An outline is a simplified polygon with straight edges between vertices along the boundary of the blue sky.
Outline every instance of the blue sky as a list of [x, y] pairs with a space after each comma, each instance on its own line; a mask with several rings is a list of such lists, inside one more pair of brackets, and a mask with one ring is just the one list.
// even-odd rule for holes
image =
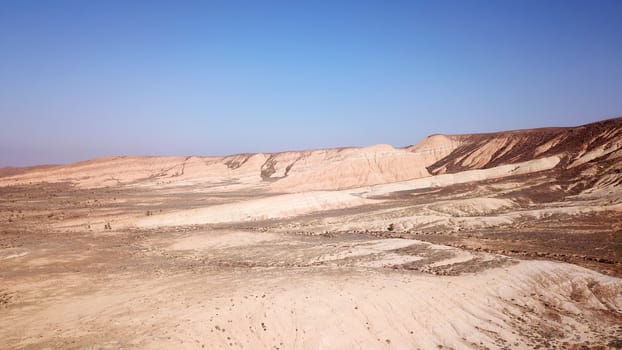
[[63, 163], [109, 155], [217, 155], [387, 143], [397, 146], [412, 144], [432, 133], [465, 133], [548, 126], [576, 125], [622, 115], [622, 1], [587, 0], [395, 1], [58, 1], [0, 0], [0, 166]]

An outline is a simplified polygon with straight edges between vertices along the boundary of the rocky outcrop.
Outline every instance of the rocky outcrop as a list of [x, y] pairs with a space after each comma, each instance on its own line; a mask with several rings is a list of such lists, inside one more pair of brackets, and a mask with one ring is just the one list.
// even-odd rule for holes
[[564, 168], [571, 168], [608, 155], [614, 154], [622, 148], [622, 118], [617, 118], [576, 127], [562, 128], [551, 128], [522, 130], [483, 134], [448, 136], [458, 141], [459, 146], [427, 168], [431, 174], [455, 173], [467, 170], [491, 168], [501, 165], [517, 163], [550, 156], [560, 156], [563, 160], [560, 166]]

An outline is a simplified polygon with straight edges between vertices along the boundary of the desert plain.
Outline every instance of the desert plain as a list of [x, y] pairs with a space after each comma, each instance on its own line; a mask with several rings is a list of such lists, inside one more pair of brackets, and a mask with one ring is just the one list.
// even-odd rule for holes
[[411, 146], [398, 148], [387, 145], [217, 157], [107, 157], [66, 165], [0, 169], [0, 349], [582, 349], [622, 348], [622, 117], [571, 128], [553, 128], [466, 135], [432, 135]]

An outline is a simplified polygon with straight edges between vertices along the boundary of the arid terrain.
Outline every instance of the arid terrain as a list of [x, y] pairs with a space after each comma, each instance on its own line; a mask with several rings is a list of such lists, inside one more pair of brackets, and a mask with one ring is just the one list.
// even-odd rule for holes
[[0, 349], [486, 349], [595, 349], [622, 348], [622, 117], [573, 128], [551, 128], [468, 135], [433, 135], [412, 146], [397, 149], [389, 145], [219, 157], [111, 157], [58, 166], [0, 169]]

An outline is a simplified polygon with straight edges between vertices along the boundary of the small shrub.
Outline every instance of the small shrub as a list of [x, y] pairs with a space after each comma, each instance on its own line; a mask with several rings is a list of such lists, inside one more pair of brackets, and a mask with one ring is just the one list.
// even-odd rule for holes
[[387, 229], [389, 231], [394, 231], [395, 227], [393, 223], [389, 224], [389, 225]]

